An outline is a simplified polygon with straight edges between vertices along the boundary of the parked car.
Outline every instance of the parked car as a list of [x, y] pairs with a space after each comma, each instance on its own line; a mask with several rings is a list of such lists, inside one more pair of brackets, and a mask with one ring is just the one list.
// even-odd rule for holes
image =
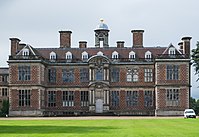
[[194, 110], [192, 109], [185, 109], [184, 114], [184, 118], [196, 118], [196, 115]]

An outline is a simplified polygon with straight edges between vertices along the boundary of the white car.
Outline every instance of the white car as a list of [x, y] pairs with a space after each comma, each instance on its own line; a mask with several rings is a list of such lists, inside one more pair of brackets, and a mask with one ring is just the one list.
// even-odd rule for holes
[[196, 118], [196, 115], [193, 109], [185, 109], [184, 114], [184, 118]]

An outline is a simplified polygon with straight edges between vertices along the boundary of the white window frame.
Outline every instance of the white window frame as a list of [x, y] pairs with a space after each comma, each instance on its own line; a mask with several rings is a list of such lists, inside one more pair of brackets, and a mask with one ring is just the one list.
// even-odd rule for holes
[[139, 78], [138, 69], [128, 69], [126, 76], [126, 81], [129, 82], [138, 82]]
[[22, 54], [24, 56], [29, 56], [29, 49], [23, 49]]
[[112, 59], [118, 59], [118, 57], [119, 55], [117, 51], [114, 51], [112, 54]]
[[131, 60], [135, 60], [135, 53], [136, 52], [132, 51], [130, 52], [129, 53], [129, 59]]
[[153, 70], [150, 68], [145, 68], [144, 71], [144, 81], [147, 82], [153, 82]]
[[171, 55], [175, 55], [176, 53], [176, 49], [174, 47], [170, 47], [168, 51], [168, 54]]
[[148, 52], [145, 52], [145, 59], [147, 60], [151, 60], [152, 56], [151, 52], [150, 51], [146, 51]]
[[180, 89], [178, 88], [170, 88], [166, 89], [166, 106], [174, 106], [175, 107], [180, 105]]
[[66, 58], [67, 60], [71, 60], [72, 58], [72, 54], [69, 50], [66, 54]]
[[56, 53], [52, 51], [50, 54], [50, 60], [56, 60]]
[[83, 53], [82, 51], [82, 60], [87, 60], [88, 58], [88, 54], [85, 50]]

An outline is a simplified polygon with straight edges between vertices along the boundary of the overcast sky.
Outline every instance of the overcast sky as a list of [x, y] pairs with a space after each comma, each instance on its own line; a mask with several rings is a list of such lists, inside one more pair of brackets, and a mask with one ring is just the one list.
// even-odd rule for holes
[[[63, 30], [72, 30], [72, 47], [78, 47], [78, 42], [81, 40], [86, 40], [89, 47], [94, 47], [94, 30], [99, 23], [100, 18], [104, 19], [110, 30], [109, 43], [110, 46], [115, 46], [117, 40], [124, 40], [126, 47], [132, 47], [132, 38], [131, 29], [144, 29], [144, 46], [166, 46], [170, 43], [177, 47], [177, 44], [183, 36], [192, 36], [191, 47], [196, 49], [196, 43], [199, 38], [199, 16], [198, 11], [199, 0], [0, 0], [0, 47], [1, 45], [0, 54], [0, 66], [7, 66], [7, 62], [10, 51], [10, 44], [9, 37], [17, 37], [24, 43], [30, 44], [34, 47], [59, 47], [59, 35], [58, 31]], [[199, 89], [197, 89], [199, 83], [195, 82], [196, 76], [192, 75], [192, 96], [199, 99]]]

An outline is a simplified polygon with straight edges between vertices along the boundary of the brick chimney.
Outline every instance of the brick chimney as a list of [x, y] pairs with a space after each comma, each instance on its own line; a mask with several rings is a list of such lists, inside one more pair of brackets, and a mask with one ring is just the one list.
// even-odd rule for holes
[[79, 41], [79, 48], [87, 48], [87, 42], [85, 41]]
[[191, 41], [192, 37], [184, 37], [181, 39], [183, 42], [183, 54], [190, 55], [190, 39]]
[[59, 31], [60, 35], [60, 48], [70, 48], [71, 46], [71, 33], [73, 32], [69, 31]]
[[179, 49], [182, 50], [183, 50], [183, 42], [182, 41], [178, 43]]
[[19, 51], [25, 47], [27, 45], [24, 43], [19, 43]]
[[126, 42], [122, 41], [117, 41], [117, 48], [124, 48], [124, 43]]
[[134, 30], [130, 31], [133, 33], [133, 47], [136, 48], [142, 48], [143, 46], [143, 36], [144, 30]]
[[11, 44], [11, 56], [17, 55], [16, 54], [19, 50], [19, 45], [20, 39], [16, 38], [10, 38]]

